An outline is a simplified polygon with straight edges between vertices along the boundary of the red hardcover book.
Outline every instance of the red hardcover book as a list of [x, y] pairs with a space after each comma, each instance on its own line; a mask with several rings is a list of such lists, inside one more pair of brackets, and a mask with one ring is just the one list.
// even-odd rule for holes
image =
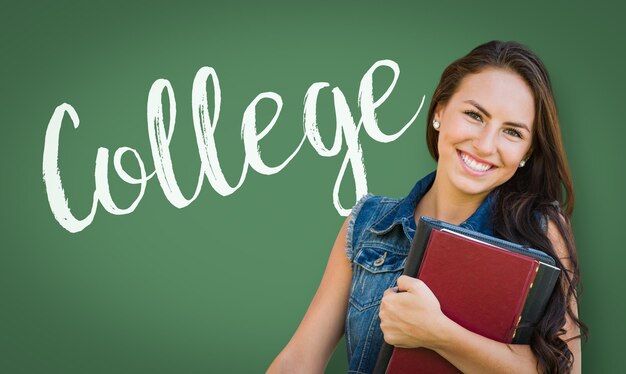
[[[432, 230], [417, 277], [426, 283], [439, 300], [443, 313], [458, 324], [473, 332], [498, 341], [507, 343], [511, 342], [529, 291], [539, 268], [539, 261], [531, 257], [512, 252], [450, 232]], [[409, 349], [395, 348], [387, 366], [386, 374], [413, 373], [461, 373], [458, 369], [434, 351], [424, 348]]]

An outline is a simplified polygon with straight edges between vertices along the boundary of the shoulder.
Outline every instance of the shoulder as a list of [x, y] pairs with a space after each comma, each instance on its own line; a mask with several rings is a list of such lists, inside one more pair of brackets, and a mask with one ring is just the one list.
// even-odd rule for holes
[[550, 241], [556, 254], [561, 262], [567, 270], [571, 270], [572, 264], [572, 253], [570, 253], [570, 247], [572, 247], [571, 228], [568, 220], [561, 212], [554, 218], [546, 218], [546, 236]]
[[[543, 232], [546, 233], [548, 232], [548, 225], [551, 219], [550, 217], [553, 216], [559, 217], [564, 220], [563, 214], [561, 210], [561, 207], [559, 202], [555, 200], [545, 205], [543, 212], [539, 210], [535, 211], [535, 216], [539, 221], [540, 226]], [[551, 210], [553, 212], [547, 212]]]
[[402, 199], [371, 194], [367, 194], [360, 198], [352, 209], [350, 215], [355, 221], [357, 216], [366, 217], [376, 215], [376, 213], [385, 212], [398, 205]]

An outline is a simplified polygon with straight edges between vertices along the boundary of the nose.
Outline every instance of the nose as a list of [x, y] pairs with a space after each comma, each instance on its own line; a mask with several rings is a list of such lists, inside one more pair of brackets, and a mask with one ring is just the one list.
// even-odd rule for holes
[[495, 153], [496, 149], [497, 139], [497, 131], [489, 126], [484, 126], [481, 131], [476, 134], [472, 142], [473, 147], [476, 149], [478, 155], [489, 155]]

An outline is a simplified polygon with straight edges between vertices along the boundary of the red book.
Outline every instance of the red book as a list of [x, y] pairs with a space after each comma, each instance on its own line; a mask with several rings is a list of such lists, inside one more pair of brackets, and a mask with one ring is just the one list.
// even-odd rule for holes
[[[471, 331], [492, 339], [506, 343], [511, 343], [529, 291], [539, 268], [539, 261], [532, 257], [509, 251], [446, 231], [432, 230], [417, 277], [426, 283], [439, 300], [443, 313], [458, 324]], [[408, 349], [394, 348], [386, 370], [386, 374], [407, 373], [461, 373], [455, 367], [434, 351], [424, 348]]]

